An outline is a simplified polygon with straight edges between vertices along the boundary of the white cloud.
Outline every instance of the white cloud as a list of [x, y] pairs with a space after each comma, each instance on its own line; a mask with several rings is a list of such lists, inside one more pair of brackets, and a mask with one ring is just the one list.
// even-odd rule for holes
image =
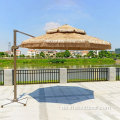
[[60, 26], [60, 24], [56, 22], [49, 22], [45, 24], [44, 30], [47, 31], [47, 30], [56, 28]]

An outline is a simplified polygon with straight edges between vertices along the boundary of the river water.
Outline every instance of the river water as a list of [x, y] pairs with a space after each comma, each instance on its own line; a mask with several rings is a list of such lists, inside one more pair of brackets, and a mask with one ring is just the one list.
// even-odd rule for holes
[[[61, 68], [67, 68], [72, 69], [87, 68], [93, 68], [94, 67], [98, 68], [101, 67], [99, 68], [104, 67], [120, 67], [120, 64], [106, 65], [71, 65], [57, 64], [52, 64], [48, 66], [44, 66], [43, 64], [43, 66], [39, 65], [27, 65], [29, 64], [25, 65], [25, 64], [20, 66], [18, 65], [17, 64], [17, 69], [46, 69]], [[7, 66], [3, 67], [5, 66], [1, 67], [0, 68], [1, 69], [13, 69], [13, 65], [9, 65]]]

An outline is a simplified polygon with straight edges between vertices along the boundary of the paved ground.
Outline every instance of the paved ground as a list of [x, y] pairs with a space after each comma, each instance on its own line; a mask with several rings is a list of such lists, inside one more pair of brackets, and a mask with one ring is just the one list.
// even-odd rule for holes
[[[25, 107], [20, 104], [16, 104], [16, 103], [3, 107], [5, 108], [0, 108], [0, 120], [120, 120], [120, 82], [85, 82], [83, 83], [79, 83], [57, 84], [50, 84], [30, 85], [26, 85], [18, 86], [18, 95], [21, 99], [22, 98], [28, 97], [27, 106]], [[13, 96], [13, 86], [5, 87], [7, 86], [0, 86], [0, 104], [4, 103], [9, 102], [6, 98], [12, 98]], [[26, 100], [21, 101], [26, 103]]]

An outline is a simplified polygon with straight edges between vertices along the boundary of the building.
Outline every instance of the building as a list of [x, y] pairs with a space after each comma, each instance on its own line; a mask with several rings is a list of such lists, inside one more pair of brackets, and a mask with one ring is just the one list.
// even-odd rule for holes
[[81, 57], [81, 51], [76, 50], [75, 52], [75, 50], [71, 50], [70, 52], [73, 57], [76, 57], [76, 55], [80, 55]]
[[29, 57], [36, 56], [38, 54], [40, 54], [40, 51], [39, 50], [29, 49], [27, 52], [27, 56], [31, 56]]
[[84, 56], [88, 54], [90, 52], [88, 51], [83, 51], [78, 50], [74, 51], [70, 51], [71, 55], [74, 57], [77, 55]]
[[[21, 51], [20, 50], [16, 50], [16, 56], [20, 56], [21, 55]], [[7, 51], [4, 53], [6, 53], [10, 56], [14, 54], [12, 51]]]
[[31, 57], [36, 55], [36, 51], [31, 49], [27, 51], [27, 55]]
[[13, 55], [13, 52], [9, 51], [5, 51], [5, 54], [6, 52], [9, 56]]
[[99, 50], [96, 50], [96, 55], [99, 55]]
[[40, 54], [40, 51], [38, 50], [34, 50], [36, 51], [36, 55]]
[[115, 51], [108, 51], [112, 54], [115, 54]]
[[88, 51], [81, 51], [81, 56], [84, 56], [88, 54], [90, 52]]
[[49, 51], [51, 50], [47, 51], [44, 51], [45, 56], [56, 57], [56, 55], [57, 51], [53, 50]]
[[16, 50], [16, 56], [20, 56], [21, 55], [21, 51], [20, 50]]
[[116, 54], [120, 54], [120, 48], [116, 48], [115, 51]]

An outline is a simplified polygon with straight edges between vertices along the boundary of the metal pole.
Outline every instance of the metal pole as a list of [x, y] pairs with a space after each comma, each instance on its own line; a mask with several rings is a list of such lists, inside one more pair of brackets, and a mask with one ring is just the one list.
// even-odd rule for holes
[[20, 48], [16, 45], [16, 40], [17, 32], [18, 32], [25, 35], [32, 37], [35, 37], [31, 35], [17, 30], [14, 30], [14, 44], [13, 48], [14, 52], [14, 97], [13, 101], [16, 102], [18, 102], [17, 95], [17, 91], [16, 78], [16, 58], [17, 60], [16, 53], [16, 49]]
[[16, 32], [18, 31], [14, 30], [14, 100], [12, 101], [17, 102], [18, 101], [17, 98], [17, 91], [16, 78], [16, 46], [17, 48], [16, 43]]
[[14, 37], [13, 42], [14, 46], [13, 44], [12, 49], [14, 53], [14, 59], [13, 57], [14, 61], [14, 99], [9, 101], [11, 101], [11, 102], [1, 105], [1, 107], [2, 109], [4, 105], [5, 106], [14, 102], [16, 102], [20, 104], [24, 104], [22, 105], [26, 106], [26, 103], [19, 102], [22, 100], [27, 98], [19, 99], [18, 101], [17, 96], [17, 90], [16, 77], [16, 61], [17, 59], [16, 54], [16, 50], [21, 46], [17, 46], [16, 44], [16, 40], [17, 32], [18, 32], [25, 35], [32, 37], [35, 37], [31, 35], [17, 30], [14, 30], [13, 33]]
[[14, 30], [13, 34], [14, 32], [14, 44], [13, 48], [14, 52], [14, 97], [13, 101], [16, 102], [18, 102], [17, 95], [17, 91], [16, 78], [16, 58], [17, 60], [16, 55], [16, 49], [20, 48], [17, 46], [16, 45], [16, 38], [17, 32], [18, 32], [25, 35], [32, 37], [35, 37], [31, 35], [17, 30]]

